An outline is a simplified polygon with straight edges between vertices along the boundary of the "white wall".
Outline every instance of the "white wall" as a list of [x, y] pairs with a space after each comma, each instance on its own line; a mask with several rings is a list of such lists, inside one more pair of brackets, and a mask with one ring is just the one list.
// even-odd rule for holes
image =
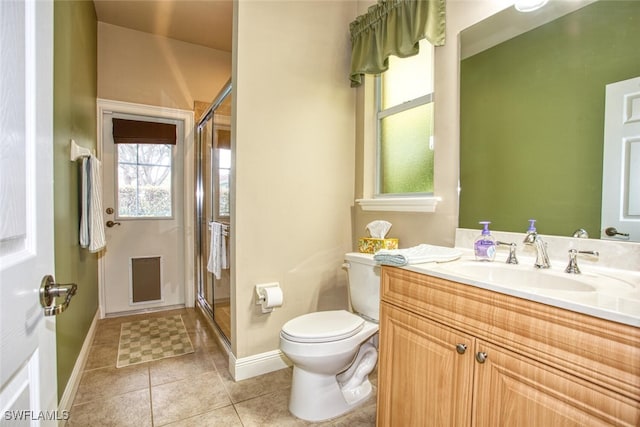
[[193, 110], [193, 100], [211, 102], [231, 76], [231, 53], [133, 30], [105, 23], [98, 22], [98, 98], [174, 108]]
[[[351, 208], [354, 198], [355, 91], [349, 87], [348, 75], [350, 42], [348, 31], [349, 22], [356, 16], [356, 3], [349, 1], [240, 1], [236, 3], [234, 37], [234, 125], [235, 169], [232, 229], [235, 234], [231, 249], [234, 268], [232, 302], [235, 309], [235, 319], [232, 323], [233, 351], [237, 359], [278, 349], [280, 329], [286, 321], [301, 314], [314, 311], [347, 307], [346, 274], [341, 268], [344, 253], [351, 249]], [[284, 292], [284, 305], [270, 314], [262, 314], [254, 299], [254, 284], [279, 281]]]

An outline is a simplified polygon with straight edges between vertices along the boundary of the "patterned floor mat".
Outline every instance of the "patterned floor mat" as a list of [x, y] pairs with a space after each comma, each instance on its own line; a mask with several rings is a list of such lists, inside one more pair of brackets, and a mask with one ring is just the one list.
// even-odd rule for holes
[[174, 316], [149, 319], [133, 322], [122, 323], [116, 367], [119, 368], [132, 365], [195, 352], [187, 333], [181, 315]]

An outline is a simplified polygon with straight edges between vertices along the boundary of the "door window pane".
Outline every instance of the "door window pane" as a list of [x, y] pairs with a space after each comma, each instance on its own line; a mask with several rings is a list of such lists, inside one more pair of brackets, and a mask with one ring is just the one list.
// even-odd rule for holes
[[168, 218], [172, 217], [172, 145], [158, 144], [117, 144], [118, 168], [117, 189], [118, 199], [117, 203], [118, 209], [118, 217], [122, 218], [153, 217]]

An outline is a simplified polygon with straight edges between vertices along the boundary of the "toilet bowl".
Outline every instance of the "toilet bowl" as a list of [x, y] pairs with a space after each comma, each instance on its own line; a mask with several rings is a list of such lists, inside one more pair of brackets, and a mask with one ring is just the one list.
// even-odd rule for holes
[[354, 313], [344, 310], [314, 312], [297, 317], [285, 323], [280, 334], [280, 349], [294, 364], [289, 410], [296, 417], [309, 421], [321, 421], [337, 417], [348, 412], [367, 400], [373, 389], [367, 375], [375, 368], [377, 360], [377, 339], [379, 307], [379, 269], [369, 254], [347, 254], [345, 266], [349, 273], [349, 284], [351, 300]]

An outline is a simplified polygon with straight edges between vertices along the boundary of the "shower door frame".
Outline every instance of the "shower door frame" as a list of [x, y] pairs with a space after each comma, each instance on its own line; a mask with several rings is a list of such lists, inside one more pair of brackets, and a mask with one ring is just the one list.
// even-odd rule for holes
[[[204, 288], [206, 283], [205, 279], [205, 275], [212, 274], [207, 269], [207, 257], [208, 251], [206, 247], [204, 236], [208, 231], [208, 225], [211, 220], [215, 220], [217, 218], [205, 218], [205, 204], [207, 200], [204, 193], [205, 189], [204, 181], [204, 151], [205, 147], [202, 138], [202, 130], [213, 117], [216, 110], [225, 100], [231, 94], [232, 88], [231, 80], [229, 80], [212, 103], [203, 114], [199, 120], [196, 127], [195, 148], [195, 185], [196, 189], [195, 212], [195, 249], [196, 255], [195, 276], [197, 288], [196, 296], [196, 300], [199, 306], [209, 315], [222, 338], [230, 344], [232, 337], [227, 337], [222, 331], [216, 320], [214, 307], [207, 301]], [[212, 193], [211, 198], [215, 197]]]

